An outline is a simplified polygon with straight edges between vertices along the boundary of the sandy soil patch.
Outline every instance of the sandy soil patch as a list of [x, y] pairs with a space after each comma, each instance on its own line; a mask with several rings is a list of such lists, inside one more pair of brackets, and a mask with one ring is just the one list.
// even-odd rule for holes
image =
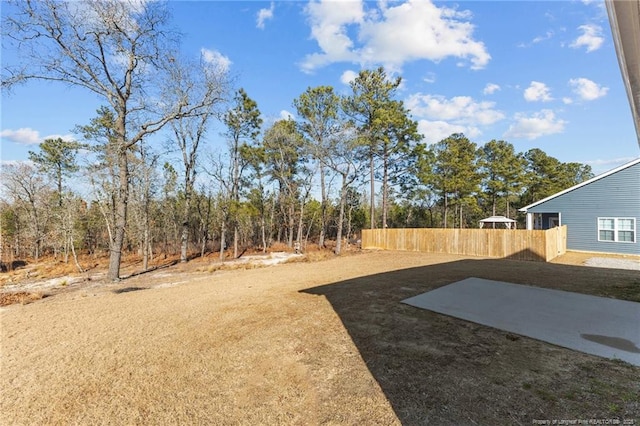
[[640, 259], [636, 260], [624, 259], [617, 258], [597, 257], [593, 257], [586, 260], [584, 264], [587, 266], [600, 267], [606, 268], [621, 269], [636, 270], [640, 270]]
[[0, 411], [2, 424], [395, 424], [532, 424], [534, 419], [640, 419], [640, 369], [624, 363], [599, 358], [400, 304], [401, 300], [470, 276], [640, 301], [640, 278], [637, 271], [583, 267], [584, 258], [567, 257], [550, 264], [415, 253], [381, 251], [356, 254], [318, 262], [296, 262], [252, 269], [208, 270], [205, 263], [177, 265], [110, 284], [96, 279], [68, 285], [55, 295], [27, 304], [14, 304], [0, 309], [1, 338]]

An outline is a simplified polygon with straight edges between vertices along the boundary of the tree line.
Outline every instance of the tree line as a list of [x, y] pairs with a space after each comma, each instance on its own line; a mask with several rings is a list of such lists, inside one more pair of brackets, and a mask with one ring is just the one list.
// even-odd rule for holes
[[[336, 253], [340, 253], [342, 242], [357, 239], [362, 229], [373, 227], [477, 227], [479, 219], [491, 215], [502, 215], [519, 219], [516, 209], [592, 177], [589, 166], [561, 162], [536, 148], [519, 154], [509, 142], [493, 140], [479, 147], [460, 133], [429, 146], [417, 142], [394, 163], [384, 199], [381, 183], [384, 171], [381, 155], [374, 155], [374, 179], [378, 183], [373, 206], [367, 193], [369, 160], [365, 155], [371, 148], [351, 139], [351, 149], [317, 152], [317, 144], [304, 137], [303, 122], [280, 120], [271, 125], [260, 138], [256, 128], [247, 134], [256, 136], [250, 143], [228, 138], [228, 152], [224, 155], [205, 154], [197, 168], [204, 176], [196, 181], [194, 173], [144, 149], [131, 154], [129, 216], [123, 250], [142, 254], [145, 269], [152, 257], [180, 254], [183, 259], [216, 251], [219, 255], [237, 257], [247, 248], [266, 249], [276, 242], [305, 248], [311, 243], [324, 248], [331, 239]], [[16, 257], [38, 257], [44, 253], [53, 254], [67, 261], [75, 259], [78, 251], [98, 255], [106, 254], [111, 247], [117, 211], [115, 204], [118, 188], [107, 162], [80, 168], [77, 161], [77, 150], [89, 148], [83, 143], [52, 139], [41, 143], [38, 151], [29, 153], [31, 161], [4, 166], [2, 173], [3, 196], [0, 202], [0, 216], [3, 251], [11, 250]], [[84, 199], [73, 188], [73, 181], [91, 182], [92, 196]], [[255, 106], [241, 90], [237, 99]], [[253, 119], [259, 124], [259, 116], [254, 109]], [[91, 149], [104, 149], [99, 144]]]
[[[26, 162], [3, 166], [0, 206], [2, 251], [37, 258], [47, 252], [77, 261], [77, 251], [99, 254], [107, 251], [110, 257], [109, 278], [118, 279], [122, 253], [135, 250], [142, 255], [145, 270], [152, 256], [180, 254], [181, 260], [214, 251], [237, 258], [249, 246], [265, 250], [275, 242], [298, 247], [335, 241], [335, 253], [341, 253], [343, 242], [356, 238], [362, 228], [393, 227], [477, 227], [477, 220], [492, 213], [515, 217], [517, 208], [592, 177], [590, 166], [561, 162], [536, 148], [520, 154], [506, 141], [493, 140], [481, 146], [456, 133], [433, 145], [425, 145], [409, 110], [397, 96], [402, 77], [391, 78], [383, 68], [361, 71], [350, 84], [350, 93], [340, 96], [331, 86], [310, 87], [292, 102], [297, 117], [265, 123], [256, 101], [243, 89], [234, 90], [226, 68], [203, 57], [197, 64], [181, 56], [177, 36], [168, 30], [169, 15], [161, 2], [145, 2], [137, 6], [115, 0], [76, 4], [51, 1], [14, 3], [22, 13], [8, 15], [3, 26], [9, 39], [31, 47], [23, 64], [3, 68], [3, 89], [34, 79], [60, 81], [94, 92], [106, 101], [90, 122], [76, 126], [77, 141], [45, 140]], [[214, 123], [223, 125], [226, 148], [216, 152], [203, 150]], [[92, 189], [83, 200], [73, 182], [82, 181]], [[79, 164], [79, 153], [90, 160], [90, 164]], [[158, 137], [166, 138], [169, 143], [157, 145]]]

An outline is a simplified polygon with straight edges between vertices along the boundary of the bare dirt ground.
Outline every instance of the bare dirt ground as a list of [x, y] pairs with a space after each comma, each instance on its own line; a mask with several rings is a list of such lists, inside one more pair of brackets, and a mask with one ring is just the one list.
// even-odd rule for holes
[[[216, 262], [195, 260], [186, 265], [158, 264], [156, 271], [136, 275], [138, 264], [124, 270], [130, 277], [118, 283], [105, 282], [97, 269], [84, 274], [57, 278], [54, 283], [35, 269], [18, 271], [4, 280], [5, 306], [0, 309], [0, 425], [64, 424], [406, 424], [472, 425], [517, 424], [529, 425], [540, 420], [617, 420], [640, 425], [640, 368], [622, 362], [603, 359], [401, 304], [404, 299], [471, 276], [624, 299], [640, 302], [640, 274], [635, 270], [582, 266], [592, 255], [571, 252], [551, 263], [528, 262], [402, 252], [357, 252], [341, 257], [264, 266], [222, 266]], [[11, 300], [15, 295], [23, 292], [23, 300]]]

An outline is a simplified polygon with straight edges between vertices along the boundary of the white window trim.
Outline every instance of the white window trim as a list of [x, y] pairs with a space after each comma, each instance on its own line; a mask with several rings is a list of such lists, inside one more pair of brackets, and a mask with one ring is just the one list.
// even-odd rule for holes
[[[599, 242], [612, 243], [628, 243], [632, 244], [637, 242], [637, 233], [636, 231], [637, 227], [637, 221], [635, 217], [598, 217], [596, 225], [597, 229], [597, 239]], [[633, 227], [631, 231], [633, 232], [633, 241], [618, 241], [618, 231], [630, 231], [628, 230], [620, 230], [618, 227], [618, 220], [633, 220]], [[613, 232], [614, 234], [614, 240], [604, 240], [600, 238], [600, 231], [605, 230], [610, 231], [610, 229], [601, 229], [599, 225], [601, 219], [606, 219], [613, 220], [614, 224]]]

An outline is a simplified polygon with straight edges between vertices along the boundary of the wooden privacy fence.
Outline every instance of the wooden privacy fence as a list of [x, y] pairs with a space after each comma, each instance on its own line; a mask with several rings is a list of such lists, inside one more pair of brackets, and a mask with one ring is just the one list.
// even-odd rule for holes
[[422, 228], [400, 229], [378, 229], [362, 231], [362, 249], [372, 249], [400, 250], [475, 256], [501, 258], [509, 258], [521, 260], [548, 261], [566, 252], [566, 240], [567, 226], [563, 226], [545, 230], [472, 229], [444, 229]]

